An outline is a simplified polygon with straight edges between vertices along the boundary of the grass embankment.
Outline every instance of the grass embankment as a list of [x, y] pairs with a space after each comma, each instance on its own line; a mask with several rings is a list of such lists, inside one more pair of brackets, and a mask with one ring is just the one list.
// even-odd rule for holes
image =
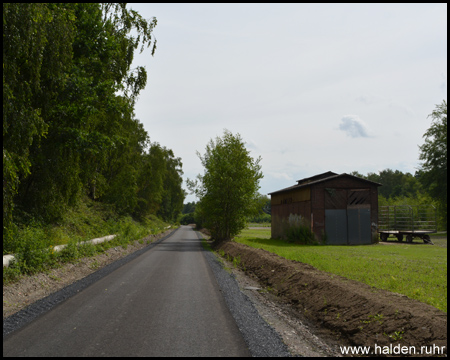
[[[121, 246], [125, 248], [128, 244], [152, 234], [157, 234], [163, 232], [169, 224], [162, 221], [154, 216], [150, 216], [139, 222], [134, 220], [130, 216], [122, 217], [116, 214], [110, 206], [85, 200], [74, 210], [70, 210], [58, 224], [44, 225], [34, 221], [29, 221], [27, 225], [16, 227], [3, 239], [3, 255], [14, 254], [16, 261], [7, 268], [3, 268], [3, 284], [15, 281], [25, 274], [31, 274], [59, 266], [64, 263], [88, 256], [93, 256], [112, 247]], [[81, 242], [113, 234], [117, 235], [114, 239], [97, 245], [87, 244], [80, 245]], [[53, 251], [54, 246], [68, 244], [61, 252]]]
[[383, 289], [405, 295], [411, 298], [431, 305], [447, 313], [447, 240], [432, 239], [436, 246], [432, 246], [416, 242], [412, 244], [405, 244], [395, 243], [353, 246], [309, 245], [300, 245], [278, 240], [270, 239], [270, 229], [252, 229], [243, 231], [234, 241], [256, 248], [264, 249], [287, 259], [309, 264], [320, 270], [365, 283], [376, 288]]

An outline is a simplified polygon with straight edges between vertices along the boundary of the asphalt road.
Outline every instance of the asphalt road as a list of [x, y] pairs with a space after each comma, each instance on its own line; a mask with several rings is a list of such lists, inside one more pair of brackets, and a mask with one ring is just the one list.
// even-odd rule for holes
[[190, 227], [182, 227], [170, 237], [146, 252], [101, 279], [20, 329], [8, 335], [3, 341], [3, 356], [240, 356], [252, 356], [225, 302], [211, 268], [207, 262], [196, 234]]

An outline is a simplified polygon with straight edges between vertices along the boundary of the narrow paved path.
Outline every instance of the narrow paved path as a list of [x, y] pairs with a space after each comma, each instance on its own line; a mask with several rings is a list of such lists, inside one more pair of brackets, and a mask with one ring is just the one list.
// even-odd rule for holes
[[183, 226], [169, 238], [69, 299], [21, 329], [7, 336], [3, 343], [3, 356], [251, 356], [240, 332], [225, 303], [213, 274], [203, 254], [200, 241], [190, 227]]

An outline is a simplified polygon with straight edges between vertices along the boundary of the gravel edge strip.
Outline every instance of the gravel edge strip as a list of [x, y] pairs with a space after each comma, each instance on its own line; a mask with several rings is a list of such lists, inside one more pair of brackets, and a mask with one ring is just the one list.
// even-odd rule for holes
[[46, 297], [39, 300], [3, 320], [3, 339], [10, 334], [26, 325], [35, 319], [49, 311], [56, 306], [84, 289], [105, 276], [139, 256], [174, 234], [179, 229], [174, 229], [171, 233], [141, 249], [122, 258], [75, 282], [54, 293], [51, 294]]
[[[281, 336], [261, 317], [251, 301], [240, 289], [234, 275], [230, 274], [225, 270], [215, 254], [211, 251], [202, 248], [205, 256], [215, 276], [224, 297], [225, 301], [243, 336], [253, 357], [290, 357], [292, 356], [287, 347], [282, 340]], [[200, 232], [196, 231], [197, 235], [200, 240], [203, 238]]]

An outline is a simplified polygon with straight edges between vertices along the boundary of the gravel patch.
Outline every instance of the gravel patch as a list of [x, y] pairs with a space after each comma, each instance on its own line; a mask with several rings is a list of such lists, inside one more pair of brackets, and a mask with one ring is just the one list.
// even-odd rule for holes
[[[215, 276], [222, 293], [231, 313], [235, 320], [253, 357], [290, 357], [291, 355], [287, 347], [283, 342], [280, 336], [259, 314], [248, 297], [240, 291], [238, 284], [233, 275], [228, 273], [223, 267], [221, 263], [213, 252], [204, 250], [205, 256]], [[202, 240], [202, 235], [197, 232], [198, 237]]]

